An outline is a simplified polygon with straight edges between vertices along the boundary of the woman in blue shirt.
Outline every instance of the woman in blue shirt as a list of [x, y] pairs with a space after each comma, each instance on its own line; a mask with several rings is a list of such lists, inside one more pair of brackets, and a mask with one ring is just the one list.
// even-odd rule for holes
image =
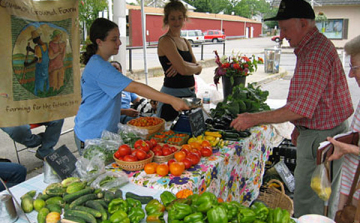
[[177, 111], [190, 109], [186, 103], [181, 99], [159, 92], [152, 88], [144, 84], [132, 80], [117, 71], [108, 60], [113, 55], [118, 54], [120, 44], [121, 45], [119, 29], [117, 24], [109, 20], [102, 18], [97, 18], [90, 27], [90, 39], [92, 43], [86, 47], [86, 51], [82, 56], [83, 61], [86, 65], [81, 78], [81, 88], [82, 100], [77, 114], [75, 118], [75, 124], [74, 131], [76, 144], [80, 153], [82, 148], [84, 148], [84, 141], [88, 139], [100, 138], [103, 130], [113, 132], [117, 132], [117, 125], [120, 121], [120, 114], [122, 91], [133, 92], [146, 97], [169, 104]]

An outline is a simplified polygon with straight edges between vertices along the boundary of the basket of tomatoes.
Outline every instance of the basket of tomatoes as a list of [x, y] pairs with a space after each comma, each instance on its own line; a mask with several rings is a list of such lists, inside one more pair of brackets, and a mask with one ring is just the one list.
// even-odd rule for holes
[[152, 150], [154, 153], [154, 157], [153, 161], [157, 163], [161, 163], [169, 161], [169, 160], [174, 158], [174, 156], [175, 152], [179, 151], [181, 148], [177, 146], [162, 143], [158, 143]]
[[163, 131], [165, 128], [165, 120], [157, 117], [138, 117], [140, 118], [133, 119], [127, 122], [128, 125], [131, 125], [141, 129], [147, 129], [148, 131], [146, 138], [148, 138], [153, 134], [157, 132]]
[[114, 153], [113, 157], [118, 166], [125, 170], [130, 171], [136, 171], [144, 169], [144, 166], [148, 163], [152, 162], [153, 158], [154, 158], [154, 154], [150, 149], [148, 150], [136, 148], [132, 148], [128, 145], [126, 144], [122, 144], [124, 145], [119, 146], [118, 150]]

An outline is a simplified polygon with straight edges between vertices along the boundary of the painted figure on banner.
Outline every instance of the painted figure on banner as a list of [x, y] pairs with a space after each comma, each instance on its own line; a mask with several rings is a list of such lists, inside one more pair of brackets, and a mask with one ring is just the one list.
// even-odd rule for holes
[[17, 101], [30, 99], [34, 99], [34, 95], [42, 98], [73, 93], [73, 87], [72, 52], [70, 44], [66, 44], [72, 40], [70, 40], [68, 20], [50, 23], [38, 22], [29, 23], [24, 27], [14, 27], [18, 34], [15, 38], [15, 43], [13, 49], [13, 69], [15, 78], [13, 83], [14, 95], [14, 100]]

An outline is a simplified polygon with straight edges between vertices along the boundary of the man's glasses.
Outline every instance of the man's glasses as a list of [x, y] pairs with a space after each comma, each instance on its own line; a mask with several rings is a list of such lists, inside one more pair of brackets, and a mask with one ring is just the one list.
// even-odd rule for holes
[[350, 63], [349, 65], [351, 70], [356, 70], [360, 68], [360, 66], [354, 66]]

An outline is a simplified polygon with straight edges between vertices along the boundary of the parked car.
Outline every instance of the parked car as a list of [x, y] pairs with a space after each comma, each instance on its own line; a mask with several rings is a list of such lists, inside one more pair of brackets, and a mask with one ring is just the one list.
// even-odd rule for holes
[[220, 42], [225, 41], [226, 37], [226, 36], [223, 31], [219, 30], [208, 30], [204, 32], [204, 37], [205, 41], [210, 41], [216, 43], [216, 42]]
[[185, 38], [193, 45], [197, 46], [202, 43], [205, 42], [203, 34], [201, 30], [181, 30], [181, 37]]
[[271, 39], [271, 40], [277, 42], [278, 44], [281, 40], [280, 36], [276, 35], [278, 36], [273, 36]]

